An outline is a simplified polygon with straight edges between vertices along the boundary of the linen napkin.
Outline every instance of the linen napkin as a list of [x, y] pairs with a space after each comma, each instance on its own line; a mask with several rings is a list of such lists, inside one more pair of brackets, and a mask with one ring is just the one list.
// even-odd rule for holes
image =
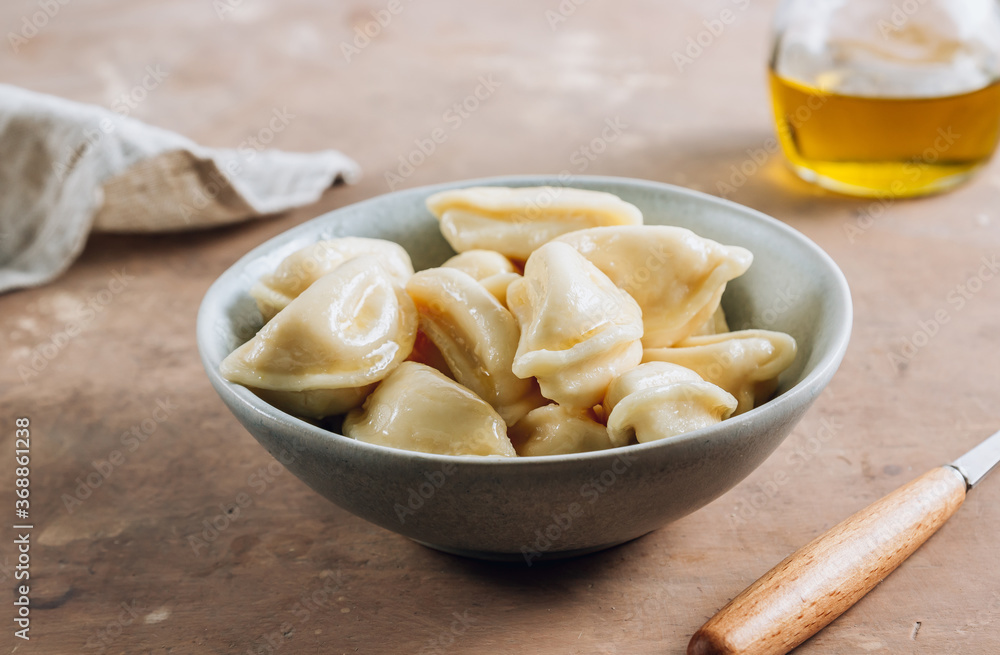
[[180, 135], [98, 107], [0, 84], [0, 292], [44, 284], [64, 272], [81, 252], [91, 230], [118, 232], [157, 232], [207, 228], [275, 213], [313, 202], [336, 181], [355, 182], [361, 171], [356, 163], [336, 150], [296, 153], [243, 147], [238, 150], [205, 148]]

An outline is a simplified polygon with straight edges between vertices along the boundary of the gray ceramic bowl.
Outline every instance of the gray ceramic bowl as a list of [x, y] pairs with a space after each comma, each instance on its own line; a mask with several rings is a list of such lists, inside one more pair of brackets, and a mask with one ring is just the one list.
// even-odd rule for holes
[[410, 253], [416, 270], [438, 265], [454, 253], [440, 235], [437, 222], [424, 206], [425, 197], [442, 189], [479, 185], [529, 186], [561, 183], [555, 176], [521, 176], [467, 181], [392, 193], [334, 211], [281, 234], [244, 256], [210, 287], [199, 310], [197, 332], [200, 353], [209, 378], [224, 402], [257, 441], [305, 483], [339, 506], [375, 524], [440, 550], [480, 558], [532, 561], [598, 550], [631, 540], [697, 510], [739, 483], [781, 443], [837, 370], [847, 347], [853, 319], [849, 287], [837, 266], [820, 248], [791, 228], [754, 210], [710, 196], [661, 183], [620, 178], [578, 177], [571, 186], [612, 192], [641, 208], [647, 224], [680, 225], [719, 242], [749, 248], [756, 257], [748, 273], [729, 284], [722, 301], [732, 329], [755, 327], [784, 331], [794, 336], [800, 346], [796, 361], [781, 377], [778, 397], [760, 407], [715, 426], [666, 440], [595, 453], [504, 460], [441, 456], [392, 449], [356, 441], [312, 425], [273, 408], [242, 387], [227, 382], [217, 373], [220, 360], [259, 329], [262, 320], [248, 291], [255, 280], [292, 252], [317, 240], [350, 235], [383, 238], [401, 243]]

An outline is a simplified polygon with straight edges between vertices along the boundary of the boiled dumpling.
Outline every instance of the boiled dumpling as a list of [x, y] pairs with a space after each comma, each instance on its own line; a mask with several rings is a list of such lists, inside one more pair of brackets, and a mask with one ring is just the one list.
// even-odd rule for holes
[[386, 240], [357, 237], [342, 237], [318, 242], [294, 252], [283, 260], [273, 272], [264, 275], [251, 289], [250, 293], [255, 299], [266, 323], [270, 319], [319, 278], [331, 272], [344, 262], [362, 255], [375, 255], [384, 269], [402, 286], [414, 272], [408, 254], [400, 245]]
[[344, 434], [360, 441], [401, 449], [445, 455], [517, 456], [506, 434], [506, 425], [499, 415], [484, 401], [467, 389], [427, 366], [413, 362], [404, 362], [382, 381], [361, 407], [350, 412], [345, 418], [343, 425]]
[[543, 396], [560, 404], [576, 408], [590, 408], [600, 403], [612, 379], [641, 362], [642, 314], [634, 299], [614, 285], [611, 280], [570, 246], [554, 241], [539, 248], [528, 260], [523, 278], [512, 283], [508, 290], [508, 303], [521, 328], [521, 334], [513, 364], [513, 373], [522, 378], [537, 377]]
[[506, 256], [494, 251], [477, 249], [461, 253], [447, 260], [441, 267], [453, 268], [463, 271], [478, 281], [506, 308], [506, 292], [511, 282], [521, 277], [512, 262]]
[[337, 389], [320, 389], [296, 391], [288, 391], [253, 388], [252, 391], [265, 402], [290, 414], [309, 419], [317, 419], [342, 414], [360, 405], [375, 387], [376, 382], [367, 385]]
[[591, 410], [567, 408], [557, 404], [550, 404], [533, 410], [508, 430], [508, 434], [519, 456], [540, 456], [579, 453], [611, 448], [612, 444], [606, 427], [597, 421]]
[[699, 328], [690, 336], [712, 335], [725, 333], [730, 331], [724, 311], [721, 304], [714, 314]]
[[220, 365], [220, 372], [228, 380], [258, 391], [265, 400], [290, 413], [316, 418], [344, 412], [360, 404], [373, 384], [386, 376], [411, 353], [417, 329], [417, 312], [411, 299], [374, 257], [362, 255], [347, 262], [311, 285], [261, 329], [253, 338], [230, 354]]
[[406, 290], [417, 306], [420, 332], [430, 340], [443, 357], [454, 378], [493, 406], [508, 424], [513, 424], [532, 409], [544, 403], [533, 380], [519, 378], [511, 371], [520, 333], [516, 319], [478, 282], [462, 271], [451, 268], [435, 268], [419, 272], [409, 280]]
[[525, 261], [534, 250], [560, 234], [601, 225], [642, 225], [642, 214], [636, 207], [609, 193], [563, 187], [473, 187], [439, 192], [426, 199], [428, 208], [439, 219], [442, 234], [457, 253], [477, 249], [491, 249], [516, 260]]
[[514, 281], [519, 279], [523, 276], [512, 272], [510, 273], [499, 273], [480, 280], [479, 283], [491, 293], [505, 308], [508, 307], [507, 300], [507, 293], [510, 286]]
[[418, 330], [413, 349], [407, 360], [427, 365], [439, 371], [448, 377], [455, 379], [443, 355], [434, 343], [423, 333]]
[[744, 273], [752, 263], [752, 254], [746, 249], [736, 246], [725, 246], [680, 227], [649, 225], [645, 226], [599, 227], [563, 235], [556, 240], [571, 245], [637, 301], [643, 312], [644, 332], [643, 342], [645, 347], [661, 347], [671, 345], [690, 335], [703, 326], [716, 312], [727, 282]]
[[698, 382], [703, 381], [702, 377], [692, 370], [679, 365], [662, 362], [649, 362], [640, 365], [616, 377], [609, 386], [602, 405], [603, 417], [608, 417], [618, 403], [626, 396], [640, 390], [683, 382]]
[[641, 365], [617, 378], [610, 386], [604, 409], [609, 410], [608, 421], [609, 438], [615, 446], [627, 445], [633, 438], [641, 444], [678, 435], [716, 424], [729, 417], [738, 405], [736, 399], [720, 387], [704, 381], [694, 372], [679, 366], [654, 362]]
[[792, 337], [784, 333], [761, 330], [744, 330], [722, 334], [691, 337], [670, 348], [647, 348], [644, 353], [644, 361], [656, 361], [671, 362], [694, 370], [706, 380], [720, 386], [736, 397], [739, 402], [735, 414], [743, 413], [753, 408], [756, 402], [766, 400], [776, 391], [778, 375], [795, 360], [796, 342]]
[[452, 257], [443, 263], [442, 267], [461, 270], [477, 280], [481, 280], [497, 274], [508, 273], [516, 273], [517, 269], [510, 260], [499, 252], [488, 250], [477, 249], [463, 252]]

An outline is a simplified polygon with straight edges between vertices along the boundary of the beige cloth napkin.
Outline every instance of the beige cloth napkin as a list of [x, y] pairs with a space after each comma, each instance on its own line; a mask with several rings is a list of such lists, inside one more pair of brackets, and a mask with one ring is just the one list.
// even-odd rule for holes
[[121, 232], [154, 232], [207, 228], [274, 213], [313, 202], [336, 181], [354, 182], [361, 173], [356, 163], [339, 152], [291, 153], [274, 150], [204, 148], [180, 135], [120, 115], [109, 110], [0, 84], [0, 292], [47, 283], [66, 270], [82, 251], [90, 230]]

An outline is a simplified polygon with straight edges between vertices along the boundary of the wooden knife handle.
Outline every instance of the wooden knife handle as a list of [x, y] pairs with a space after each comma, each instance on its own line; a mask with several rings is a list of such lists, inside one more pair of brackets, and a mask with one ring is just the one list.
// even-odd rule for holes
[[951, 466], [943, 466], [932, 470], [850, 517], [788, 557], [729, 603], [696, 632], [688, 647], [688, 655], [780, 655], [788, 652], [827, 625], [855, 603], [890, 573], [946, 522], [964, 501], [967, 487], [964, 477]]

